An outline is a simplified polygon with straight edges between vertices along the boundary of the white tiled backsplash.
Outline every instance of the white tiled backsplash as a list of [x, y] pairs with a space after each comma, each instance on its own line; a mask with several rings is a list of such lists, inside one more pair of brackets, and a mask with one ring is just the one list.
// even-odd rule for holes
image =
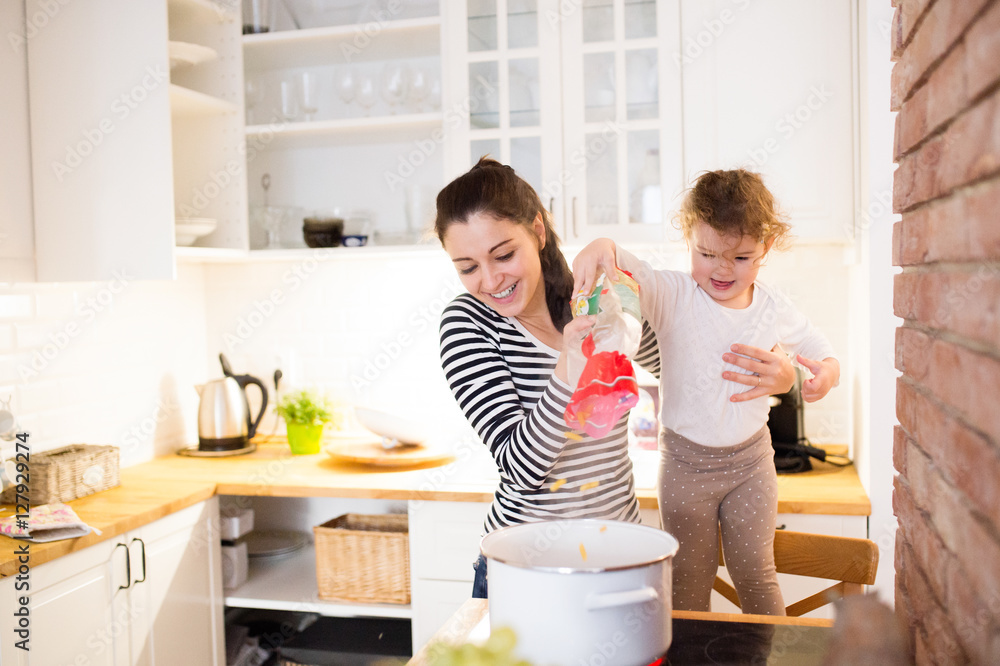
[[[122, 465], [133, 464], [196, 442], [197, 383], [222, 375], [217, 353], [225, 352], [236, 372], [257, 375], [271, 389], [274, 369], [283, 369], [283, 387], [314, 385], [326, 389], [338, 402], [364, 404], [429, 422], [459, 438], [465, 434], [465, 424], [446, 387], [438, 361], [437, 330], [441, 308], [462, 289], [452, 265], [437, 247], [382, 255], [333, 253], [323, 260], [323, 250], [291, 260], [207, 265], [180, 263], [175, 282], [120, 282], [0, 286], [0, 401], [13, 394], [13, 406], [38, 451], [73, 442], [111, 443], [122, 447]], [[849, 304], [856, 268], [845, 262], [845, 250], [838, 246], [805, 245], [789, 253], [773, 255], [760, 277], [784, 290], [829, 337], [840, 354], [844, 370], [841, 386], [822, 401], [807, 407], [807, 434], [816, 442], [848, 442], [853, 428], [850, 412], [852, 358], [859, 343]], [[676, 250], [648, 254], [657, 265], [684, 268], [685, 256]], [[260, 428], [267, 433], [277, 424], [271, 408]], [[257, 406], [255, 389], [249, 388], [251, 404]]]

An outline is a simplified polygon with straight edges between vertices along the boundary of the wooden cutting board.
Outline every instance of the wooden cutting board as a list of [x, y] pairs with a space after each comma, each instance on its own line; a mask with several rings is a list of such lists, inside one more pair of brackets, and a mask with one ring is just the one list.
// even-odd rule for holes
[[417, 466], [435, 464], [444, 464], [453, 460], [454, 456], [451, 452], [438, 447], [416, 444], [407, 444], [387, 449], [383, 447], [380, 438], [359, 436], [352, 438], [332, 438], [327, 440], [323, 447], [325, 452], [338, 462], [383, 466]]

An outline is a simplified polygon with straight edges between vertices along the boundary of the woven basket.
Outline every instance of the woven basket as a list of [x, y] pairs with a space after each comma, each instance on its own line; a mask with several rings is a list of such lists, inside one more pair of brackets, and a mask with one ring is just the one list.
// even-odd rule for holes
[[313, 528], [315, 537], [317, 580], [319, 595], [321, 599], [366, 603], [410, 603], [410, 577], [407, 515], [400, 514], [372, 515], [346, 514]]
[[[73, 444], [62, 448], [31, 455], [29, 462], [29, 501], [32, 506], [69, 501], [120, 485], [119, 464], [119, 448], [108, 445]], [[16, 498], [16, 485], [3, 490], [0, 500], [5, 504], [13, 504]]]

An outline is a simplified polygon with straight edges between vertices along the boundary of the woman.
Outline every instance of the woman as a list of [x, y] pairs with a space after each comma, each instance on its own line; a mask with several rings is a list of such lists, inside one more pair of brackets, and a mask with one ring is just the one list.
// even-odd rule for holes
[[[550, 220], [534, 190], [509, 167], [484, 157], [468, 172], [452, 182], [438, 194], [435, 230], [468, 292], [455, 298], [443, 311], [440, 328], [440, 349], [443, 371], [458, 404], [498, 464], [500, 481], [485, 522], [485, 532], [522, 522], [574, 518], [599, 518], [639, 522], [639, 512], [627, 449], [627, 420], [625, 416], [605, 437], [595, 438], [567, 429], [562, 416], [573, 392], [567, 381], [567, 346], [586, 336], [594, 317], [571, 317], [570, 306], [574, 279], [562, 254]], [[746, 393], [782, 392], [790, 388], [794, 372], [788, 360], [762, 351], [756, 358], [764, 360], [760, 386]], [[659, 356], [654, 338], [646, 326], [636, 361], [658, 375]], [[486, 598], [486, 562], [481, 555], [475, 566], [474, 598]]]

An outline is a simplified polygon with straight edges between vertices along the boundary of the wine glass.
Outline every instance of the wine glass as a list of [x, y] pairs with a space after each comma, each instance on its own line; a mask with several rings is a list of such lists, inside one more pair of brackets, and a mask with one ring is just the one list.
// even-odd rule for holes
[[339, 69], [336, 80], [336, 91], [338, 96], [348, 108], [355, 98], [356, 78], [353, 67], [347, 66]]
[[363, 107], [365, 116], [369, 116], [371, 108], [378, 101], [378, 92], [376, 84], [373, 78], [370, 74], [366, 73], [356, 78], [355, 93], [355, 98], [359, 105]]
[[382, 71], [380, 83], [380, 91], [382, 99], [389, 105], [391, 114], [396, 114], [396, 106], [404, 100], [407, 92], [408, 74], [406, 68], [398, 64], [391, 64], [384, 67]]
[[280, 89], [281, 95], [281, 111], [283, 118], [287, 121], [294, 121], [299, 114], [297, 87], [294, 80], [285, 79], [281, 83]]
[[245, 82], [245, 94], [246, 120], [247, 124], [255, 124], [255, 119], [253, 109], [257, 107], [263, 99], [264, 91], [263, 83], [253, 78], [247, 78]]
[[409, 102], [413, 104], [414, 111], [419, 112], [422, 110], [422, 103], [430, 95], [431, 85], [427, 72], [422, 68], [416, 68], [412, 73], [409, 83], [409, 91], [408, 96]]
[[318, 85], [319, 81], [317, 73], [312, 72], [302, 72], [298, 78], [299, 90], [299, 102], [302, 110], [305, 114], [307, 121], [312, 121], [318, 109]]

